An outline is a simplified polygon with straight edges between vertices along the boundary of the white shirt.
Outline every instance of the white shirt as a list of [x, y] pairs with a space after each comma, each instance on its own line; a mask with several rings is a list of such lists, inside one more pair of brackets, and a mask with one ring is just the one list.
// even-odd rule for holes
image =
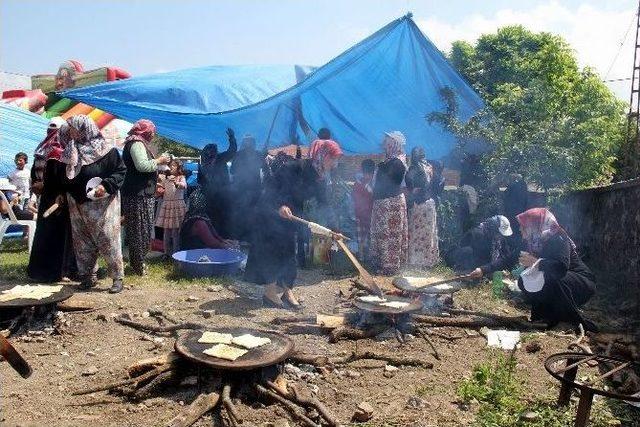
[[26, 166], [21, 170], [15, 169], [8, 177], [8, 181], [17, 187], [17, 191], [21, 193], [23, 200], [27, 200], [30, 196], [30, 169]]

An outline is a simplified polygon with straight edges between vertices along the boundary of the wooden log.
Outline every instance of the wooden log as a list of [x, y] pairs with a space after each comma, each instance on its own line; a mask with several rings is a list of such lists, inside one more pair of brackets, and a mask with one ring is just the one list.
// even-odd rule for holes
[[139, 376], [115, 382], [95, 386], [87, 389], [74, 391], [71, 395], [83, 395], [101, 391], [117, 389], [128, 385], [135, 384], [135, 387], [140, 384], [172, 369], [174, 365], [166, 364], [157, 367]]
[[168, 425], [170, 427], [188, 427], [192, 425], [200, 418], [215, 407], [218, 403], [220, 399], [220, 395], [216, 392], [212, 392], [207, 394], [202, 394], [197, 397], [186, 410], [170, 421]]
[[509, 326], [521, 329], [547, 329], [548, 325], [529, 322], [525, 316], [506, 316], [488, 312], [477, 311], [448, 308], [447, 311], [451, 314], [457, 315], [481, 317], [493, 320], [505, 326]]
[[113, 320], [123, 325], [128, 326], [141, 331], [162, 333], [173, 332], [180, 330], [190, 329], [191, 330], [205, 330], [208, 326], [203, 324], [191, 322], [187, 322], [169, 325], [160, 325], [146, 324], [134, 321], [127, 315], [120, 315]]
[[310, 397], [304, 397], [294, 385], [290, 386], [291, 391], [288, 390], [286, 384], [283, 386], [273, 382], [267, 382], [267, 384], [271, 389], [279, 394], [283, 397], [293, 401], [301, 406], [310, 407], [318, 411], [318, 412], [327, 422], [330, 426], [335, 427], [340, 425], [333, 414], [327, 409], [325, 405], [316, 398]]
[[242, 419], [238, 414], [237, 410], [230, 397], [231, 387], [228, 383], [223, 387], [222, 396], [222, 403], [233, 425], [242, 424]]
[[401, 357], [392, 355], [378, 354], [371, 351], [363, 351], [361, 352], [352, 352], [351, 354], [339, 359], [332, 359], [332, 362], [339, 364], [346, 364], [357, 360], [368, 359], [384, 361], [394, 365], [401, 365], [421, 367], [427, 369], [432, 369], [434, 364], [417, 358]]
[[323, 355], [315, 355], [309, 354], [295, 353], [287, 359], [295, 363], [299, 363], [308, 364], [315, 366], [327, 366], [330, 362], [328, 357]]
[[271, 390], [270, 390], [259, 384], [256, 384], [256, 389], [260, 394], [271, 398], [284, 406], [289, 410], [291, 414], [306, 426], [311, 427], [321, 427], [320, 425], [315, 423], [304, 414], [302, 413], [301, 409], [288, 399], [281, 396], [277, 393]]
[[315, 322], [315, 316], [283, 316], [281, 317], [276, 317], [270, 321], [271, 324], [278, 325], [288, 323], [311, 323]]
[[143, 373], [163, 365], [173, 365], [177, 363], [182, 360], [181, 356], [174, 351], [158, 356], [150, 358], [140, 360], [131, 365], [127, 369], [128, 374], [131, 378], [142, 374]]
[[158, 390], [162, 387], [166, 385], [170, 385], [178, 383], [181, 377], [177, 370], [170, 370], [160, 374], [151, 380], [149, 383], [135, 391], [131, 397], [135, 400], [142, 400], [146, 399], [151, 396], [154, 392]]
[[348, 339], [355, 340], [370, 338], [375, 336], [383, 332], [389, 328], [389, 326], [381, 324], [382, 325], [375, 325], [371, 326], [367, 329], [360, 329], [352, 327], [347, 326], [341, 327], [335, 329], [330, 333], [329, 340], [331, 343], [335, 343], [339, 341]]
[[284, 333], [294, 335], [325, 335], [332, 330], [331, 329], [316, 324], [304, 323], [288, 323], [283, 326]]

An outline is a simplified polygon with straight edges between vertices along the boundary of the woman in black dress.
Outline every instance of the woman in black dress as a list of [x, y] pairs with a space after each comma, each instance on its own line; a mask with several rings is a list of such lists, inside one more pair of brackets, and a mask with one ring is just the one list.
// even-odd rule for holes
[[550, 327], [561, 321], [566, 321], [576, 325], [582, 323], [586, 330], [595, 330], [597, 326], [583, 317], [578, 308], [589, 300], [595, 292], [595, 277], [577, 254], [575, 244], [560, 226], [552, 213], [544, 208], [533, 208], [516, 216], [520, 226], [524, 246], [528, 250], [520, 254], [520, 263], [526, 267], [531, 267], [532, 274], [523, 273], [517, 284], [523, 292], [526, 299], [531, 305], [531, 319], [547, 322]]
[[245, 280], [265, 286], [264, 302], [277, 307], [283, 307], [283, 300], [294, 308], [299, 308], [300, 304], [292, 292], [292, 288], [297, 275], [296, 250], [295, 233], [298, 225], [289, 220], [292, 214], [301, 212], [305, 201], [315, 198], [321, 204], [326, 204], [326, 176], [333, 167], [342, 152], [338, 144], [332, 141], [316, 140], [310, 149], [311, 159], [298, 160], [292, 158], [273, 167], [272, 173], [258, 202], [255, 219], [251, 222], [254, 226], [252, 242], [245, 273]]
[[58, 128], [66, 122], [60, 118], [55, 118], [50, 121], [45, 140], [36, 148], [34, 158], [34, 167], [32, 173], [33, 191], [40, 196], [36, 228], [33, 245], [28, 266], [28, 276], [35, 281], [42, 282], [58, 282], [64, 277], [69, 277], [77, 273], [71, 238], [71, 228], [67, 203], [60, 204], [59, 208], [48, 217], [44, 219], [44, 212], [56, 202], [56, 198], [64, 194], [65, 165], [59, 161], [64, 148], [58, 137]]

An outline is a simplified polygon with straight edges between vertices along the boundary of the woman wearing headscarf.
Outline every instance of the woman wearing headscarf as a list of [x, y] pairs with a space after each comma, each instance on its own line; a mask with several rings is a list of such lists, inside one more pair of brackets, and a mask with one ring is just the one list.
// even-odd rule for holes
[[577, 253], [575, 245], [564, 229], [559, 225], [554, 215], [546, 208], [532, 208], [516, 216], [526, 252], [521, 252], [519, 261], [523, 266], [528, 267], [518, 280], [518, 284], [526, 299], [531, 305], [531, 321], [544, 321], [551, 327], [561, 321], [568, 321], [576, 326], [581, 323], [588, 330], [595, 330], [597, 326], [583, 317], [578, 308], [587, 302], [595, 293], [595, 276], [582, 261]]
[[433, 191], [434, 170], [431, 164], [427, 162], [424, 149], [416, 146], [411, 152], [411, 165], [406, 173], [405, 180], [407, 191], [408, 219], [408, 264], [414, 267], [423, 268], [433, 267], [439, 261], [438, 235], [437, 231], [436, 208]]
[[179, 244], [180, 250], [185, 250], [211, 248], [228, 248], [233, 246], [232, 242], [225, 240], [219, 235], [207, 213], [207, 200], [201, 189], [197, 188], [189, 195], [188, 204], [188, 209], [179, 232]]
[[407, 260], [408, 242], [408, 229], [406, 200], [401, 187], [406, 173], [406, 157], [404, 149], [406, 140], [403, 134], [397, 130], [386, 134], [382, 142], [385, 155], [385, 160], [379, 164], [374, 176], [373, 195], [373, 206], [371, 223], [370, 251], [372, 259], [382, 274], [394, 274], [404, 266]]
[[229, 169], [227, 163], [233, 160], [237, 151], [237, 143], [233, 129], [227, 129], [229, 147], [226, 151], [219, 153], [217, 144], [208, 144], [202, 148], [198, 176], [198, 182], [207, 198], [209, 215], [216, 229], [220, 234], [226, 238], [231, 237], [231, 219], [232, 211], [231, 206], [232, 202], [230, 192], [230, 178]]
[[490, 276], [493, 272], [512, 268], [518, 262], [519, 248], [511, 245], [512, 241], [509, 237], [513, 234], [509, 220], [505, 216], [497, 215], [489, 218], [465, 233], [462, 237], [456, 248], [448, 252], [444, 257], [448, 265], [460, 272], [471, 272], [471, 277], [479, 279], [484, 276]]
[[65, 120], [59, 117], [54, 117], [49, 124], [47, 131], [47, 136], [37, 147], [34, 154], [34, 166], [31, 170], [32, 174], [33, 190], [40, 198], [35, 235], [27, 271], [30, 278], [40, 282], [55, 282], [75, 274], [76, 270], [71, 237], [71, 227], [68, 206], [64, 203], [59, 203], [59, 207], [45, 219], [44, 214], [59, 199], [64, 200], [65, 165], [59, 161], [65, 148], [58, 136], [58, 132], [61, 127], [67, 127]]
[[270, 178], [267, 182], [257, 205], [252, 241], [245, 273], [245, 280], [265, 286], [264, 303], [278, 307], [283, 307], [283, 300], [294, 308], [300, 308], [299, 303], [292, 291], [297, 272], [295, 234], [297, 230], [297, 224], [289, 220], [292, 214], [302, 212], [304, 202], [314, 198], [321, 204], [327, 204], [326, 177], [343, 152], [335, 141], [323, 141], [312, 144], [310, 150], [311, 159], [291, 159], [273, 165]]
[[[104, 139], [95, 123], [87, 115], [76, 115], [69, 119], [59, 132], [60, 143], [65, 147], [60, 160], [66, 164], [64, 181], [67, 194], [74, 250], [82, 288], [89, 289], [97, 284], [97, 258], [101, 254], [106, 262], [113, 285], [108, 291], [112, 293], [122, 292], [124, 273], [121, 246], [120, 229], [120, 198], [119, 191], [125, 178], [126, 167], [118, 151]], [[92, 178], [97, 178], [101, 182], [96, 185], [87, 185]]]
[[123, 160], [127, 170], [121, 190], [123, 207], [125, 216], [125, 242], [129, 251], [129, 264], [134, 273], [143, 276], [146, 272], [144, 259], [149, 249], [154, 224], [155, 200], [155, 195], [157, 179], [157, 166], [167, 164], [170, 159], [163, 155], [156, 157], [155, 149], [150, 145], [155, 133], [155, 126], [151, 121], [143, 119], [136, 122], [128, 133], [123, 150]]

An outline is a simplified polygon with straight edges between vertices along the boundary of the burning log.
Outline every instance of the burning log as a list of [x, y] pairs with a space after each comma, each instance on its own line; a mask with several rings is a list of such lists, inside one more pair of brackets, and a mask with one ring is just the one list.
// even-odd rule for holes
[[192, 425], [205, 414], [216, 407], [220, 399], [220, 394], [216, 392], [211, 392], [211, 393], [199, 395], [191, 404], [186, 411], [180, 414], [170, 421], [169, 427], [188, 427]]
[[362, 329], [346, 326], [336, 328], [332, 330], [329, 336], [329, 341], [332, 343], [347, 339], [356, 340], [370, 338], [374, 337], [388, 329], [390, 326], [383, 324], [369, 326], [369, 329]]

